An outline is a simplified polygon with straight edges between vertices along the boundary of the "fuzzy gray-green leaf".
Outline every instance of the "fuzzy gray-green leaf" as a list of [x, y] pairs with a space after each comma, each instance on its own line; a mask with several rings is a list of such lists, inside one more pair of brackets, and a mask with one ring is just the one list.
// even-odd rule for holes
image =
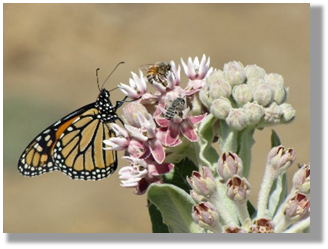
[[163, 222], [167, 225], [171, 233], [202, 233], [203, 229], [198, 226], [194, 221], [191, 215], [192, 207], [195, 203], [193, 199], [183, 190], [173, 185], [169, 184], [153, 184], [148, 188], [147, 195], [148, 193], [148, 198], [154, 206], [155, 205], [161, 212], [163, 218]]

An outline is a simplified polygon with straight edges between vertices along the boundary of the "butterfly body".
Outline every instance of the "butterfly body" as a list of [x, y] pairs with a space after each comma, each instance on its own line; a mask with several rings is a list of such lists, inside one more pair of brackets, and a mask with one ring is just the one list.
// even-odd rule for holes
[[19, 171], [22, 175], [31, 177], [40, 175], [49, 172], [59, 170], [73, 179], [92, 180], [100, 180], [112, 174], [117, 169], [117, 157], [116, 152], [103, 150], [103, 140], [108, 139], [116, 134], [110, 129], [110, 123], [121, 119], [116, 115], [116, 110], [122, 105], [123, 101], [119, 101], [114, 107], [110, 100], [110, 94], [106, 89], [102, 89], [96, 101], [77, 110], [69, 114], [52, 125], [39, 134], [27, 147], [20, 157], [18, 164]]

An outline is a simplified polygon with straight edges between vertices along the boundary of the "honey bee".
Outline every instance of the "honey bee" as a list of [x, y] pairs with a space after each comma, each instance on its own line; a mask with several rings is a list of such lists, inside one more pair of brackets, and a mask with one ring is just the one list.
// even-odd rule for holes
[[184, 109], [185, 101], [183, 98], [179, 97], [175, 99], [164, 109], [166, 110], [165, 114], [165, 118], [169, 120], [172, 120], [175, 115], [177, 115], [181, 114]]
[[155, 82], [162, 84], [165, 87], [167, 87], [167, 79], [170, 73], [172, 73], [172, 69], [170, 64], [167, 64], [163, 62], [159, 62], [149, 66], [146, 75], [147, 75], [147, 79], [150, 84], [152, 84]]

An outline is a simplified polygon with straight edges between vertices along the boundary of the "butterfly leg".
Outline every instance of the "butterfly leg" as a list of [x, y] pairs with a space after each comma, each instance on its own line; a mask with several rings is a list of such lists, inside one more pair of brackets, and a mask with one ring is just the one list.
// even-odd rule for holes
[[120, 101], [116, 101], [116, 103], [115, 110], [116, 110], [123, 105], [124, 102], [128, 102], [130, 101], [125, 101], [128, 96], [126, 96]]

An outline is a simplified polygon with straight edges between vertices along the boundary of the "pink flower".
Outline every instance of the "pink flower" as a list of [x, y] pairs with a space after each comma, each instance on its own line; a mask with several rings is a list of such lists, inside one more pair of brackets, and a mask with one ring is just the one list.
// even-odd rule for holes
[[180, 84], [180, 64], [177, 69], [176, 66], [174, 62], [175, 61], [171, 61], [170, 63], [172, 72], [173, 72], [173, 85], [175, 86], [179, 86]]
[[194, 128], [194, 124], [201, 122], [206, 115], [205, 114], [198, 116], [190, 116], [190, 107], [182, 111], [182, 116], [175, 115], [171, 121], [165, 118], [157, 118], [156, 120], [157, 124], [163, 128], [159, 129], [160, 137], [162, 143], [167, 146], [174, 146], [180, 143], [179, 136], [181, 132], [187, 139], [193, 142], [196, 142], [198, 138]]
[[139, 195], [145, 193], [148, 187], [152, 183], [157, 182], [161, 182], [159, 175], [165, 174], [169, 172], [173, 169], [174, 165], [171, 163], [167, 163], [159, 164], [155, 161], [151, 157], [147, 159], [140, 159], [132, 157], [122, 157], [129, 161], [130, 165], [122, 168], [119, 172], [120, 177], [121, 181], [121, 186], [129, 188], [136, 188], [134, 193]]
[[147, 85], [144, 78], [142, 71], [140, 71], [139, 76], [140, 74], [139, 78], [135, 73], [131, 72], [133, 80], [130, 77], [129, 82], [130, 86], [125, 84], [121, 83], [119, 85], [120, 90], [127, 96], [132, 99], [136, 100], [140, 99], [145, 100], [151, 103], [152, 99], [156, 99], [157, 97], [149, 93], [147, 93]]
[[112, 137], [109, 139], [102, 142], [111, 147], [106, 147], [102, 149], [106, 150], [114, 150], [118, 151], [127, 149], [129, 145], [130, 141], [130, 137], [128, 133], [125, 129], [114, 123], [111, 123], [111, 127], [115, 133], [116, 135], [116, 137]]
[[199, 90], [203, 85], [203, 80], [208, 74], [212, 72], [213, 68], [209, 68], [210, 61], [210, 57], [206, 60], [206, 56], [204, 54], [203, 56], [200, 63], [198, 57], [195, 57], [194, 61], [193, 62], [190, 56], [188, 59], [188, 66], [181, 58], [181, 62], [184, 69], [185, 73], [190, 80], [189, 81], [186, 89], [190, 90], [195, 89]]
[[127, 130], [112, 122], [111, 126], [116, 135], [116, 137], [111, 137], [110, 139], [102, 141], [109, 147], [105, 147], [102, 149], [107, 150], [113, 150], [118, 151], [125, 150], [132, 156], [136, 157], [140, 157], [144, 155], [149, 155], [149, 149], [144, 147], [143, 143], [130, 136]]
[[[157, 163], [161, 163], [164, 161], [165, 157], [165, 153], [164, 148], [161, 142], [159, 141], [157, 133], [157, 128], [155, 123], [152, 117], [149, 113], [145, 116], [138, 112], [137, 115], [139, 121], [141, 125], [141, 128], [137, 128], [129, 125], [125, 125], [126, 129], [131, 133], [131, 136], [140, 141], [143, 142], [143, 145], [148, 148], [153, 157]], [[150, 155], [147, 153], [143, 154], [145, 155], [140, 156], [140, 158], [146, 158]]]

